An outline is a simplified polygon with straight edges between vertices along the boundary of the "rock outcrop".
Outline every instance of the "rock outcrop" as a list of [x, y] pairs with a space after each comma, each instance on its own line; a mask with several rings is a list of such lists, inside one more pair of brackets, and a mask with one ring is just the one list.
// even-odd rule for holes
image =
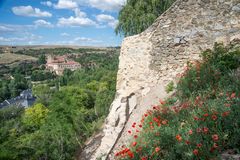
[[158, 102], [159, 98], [165, 98], [168, 96], [164, 90], [165, 86], [171, 81], [175, 81], [175, 78], [178, 74], [183, 72], [188, 61], [196, 60], [200, 59], [199, 53], [207, 49], [212, 49], [215, 42], [222, 42], [227, 43], [236, 38], [240, 38], [240, 0], [177, 0], [167, 11], [156, 20], [154, 24], [141, 34], [125, 38], [122, 45], [121, 51], [119, 68], [117, 80], [117, 90], [116, 97], [110, 108], [110, 112], [105, 122], [104, 133], [101, 142], [95, 152], [91, 154], [91, 159], [95, 159], [99, 158], [106, 159], [115, 159], [112, 155], [116, 147], [127, 142], [126, 132], [131, 126], [132, 122], [140, 120], [142, 114], [150, 107]]

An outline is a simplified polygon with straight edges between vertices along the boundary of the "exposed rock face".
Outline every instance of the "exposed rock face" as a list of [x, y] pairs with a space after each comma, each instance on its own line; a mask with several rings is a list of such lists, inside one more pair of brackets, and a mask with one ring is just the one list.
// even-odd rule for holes
[[199, 53], [204, 50], [212, 48], [215, 42], [222, 42], [227, 43], [236, 38], [240, 38], [240, 0], [177, 0], [170, 9], [160, 16], [152, 26], [144, 32], [135, 36], [125, 38], [122, 45], [117, 82], [117, 94], [115, 99], [111, 106], [110, 112], [106, 120], [104, 131], [104, 135], [98, 148], [92, 155], [91, 159], [95, 159], [99, 158], [106, 159], [114, 159], [112, 154], [116, 149], [116, 147], [127, 142], [126, 132], [131, 126], [132, 122], [140, 120], [142, 114], [152, 105], [156, 104], [159, 98], [165, 98], [169, 95], [165, 94], [164, 88], [170, 81], [175, 80], [176, 75], [183, 72], [184, 68], [188, 61], [200, 59]]

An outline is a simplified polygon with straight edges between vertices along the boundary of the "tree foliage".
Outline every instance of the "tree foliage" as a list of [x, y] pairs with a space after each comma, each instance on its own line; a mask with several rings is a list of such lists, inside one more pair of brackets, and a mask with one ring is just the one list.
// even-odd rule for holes
[[122, 34], [125, 36], [129, 36], [134, 35], [140, 33], [146, 29], [153, 23], [155, 19], [170, 7], [175, 0], [127, 0], [126, 4], [122, 9], [119, 14], [119, 22], [115, 30], [116, 34]]

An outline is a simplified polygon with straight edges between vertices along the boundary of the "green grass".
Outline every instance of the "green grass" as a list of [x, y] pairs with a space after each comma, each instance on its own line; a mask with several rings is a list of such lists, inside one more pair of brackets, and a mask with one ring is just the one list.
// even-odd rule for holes
[[226, 150], [230, 149], [237, 153], [240, 152], [240, 90], [240, 74], [239, 70], [240, 64], [240, 49], [237, 49], [236, 46], [230, 45], [226, 47], [220, 44], [216, 44], [213, 51], [208, 50], [202, 54], [203, 58], [203, 62], [196, 62], [193, 64], [189, 64], [187, 71], [183, 73], [177, 85], [175, 96], [168, 99], [163, 103], [155, 107], [151, 110], [144, 114], [140, 123], [133, 123], [130, 135], [132, 139], [131, 143], [127, 146], [118, 150], [120, 151], [116, 153], [116, 159], [128, 159], [145, 160], [150, 159], [157, 160], [161, 159], [166, 160], [184, 159], [182, 160], [199, 159], [205, 160], [208, 159], [220, 159], [222, 153]]

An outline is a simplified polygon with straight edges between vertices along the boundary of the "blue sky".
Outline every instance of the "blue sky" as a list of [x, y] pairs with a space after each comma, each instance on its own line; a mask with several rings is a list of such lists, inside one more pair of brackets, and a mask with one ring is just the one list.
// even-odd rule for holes
[[0, 0], [0, 11], [1, 15], [0, 22], [0, 45], [71, 45], [94, 46], [120, 46], [123, 37], [117, 36], [114, 32], [114, 28], [118, 22], [117, 20], [118, 12], [124, 4], [126, 0]]

